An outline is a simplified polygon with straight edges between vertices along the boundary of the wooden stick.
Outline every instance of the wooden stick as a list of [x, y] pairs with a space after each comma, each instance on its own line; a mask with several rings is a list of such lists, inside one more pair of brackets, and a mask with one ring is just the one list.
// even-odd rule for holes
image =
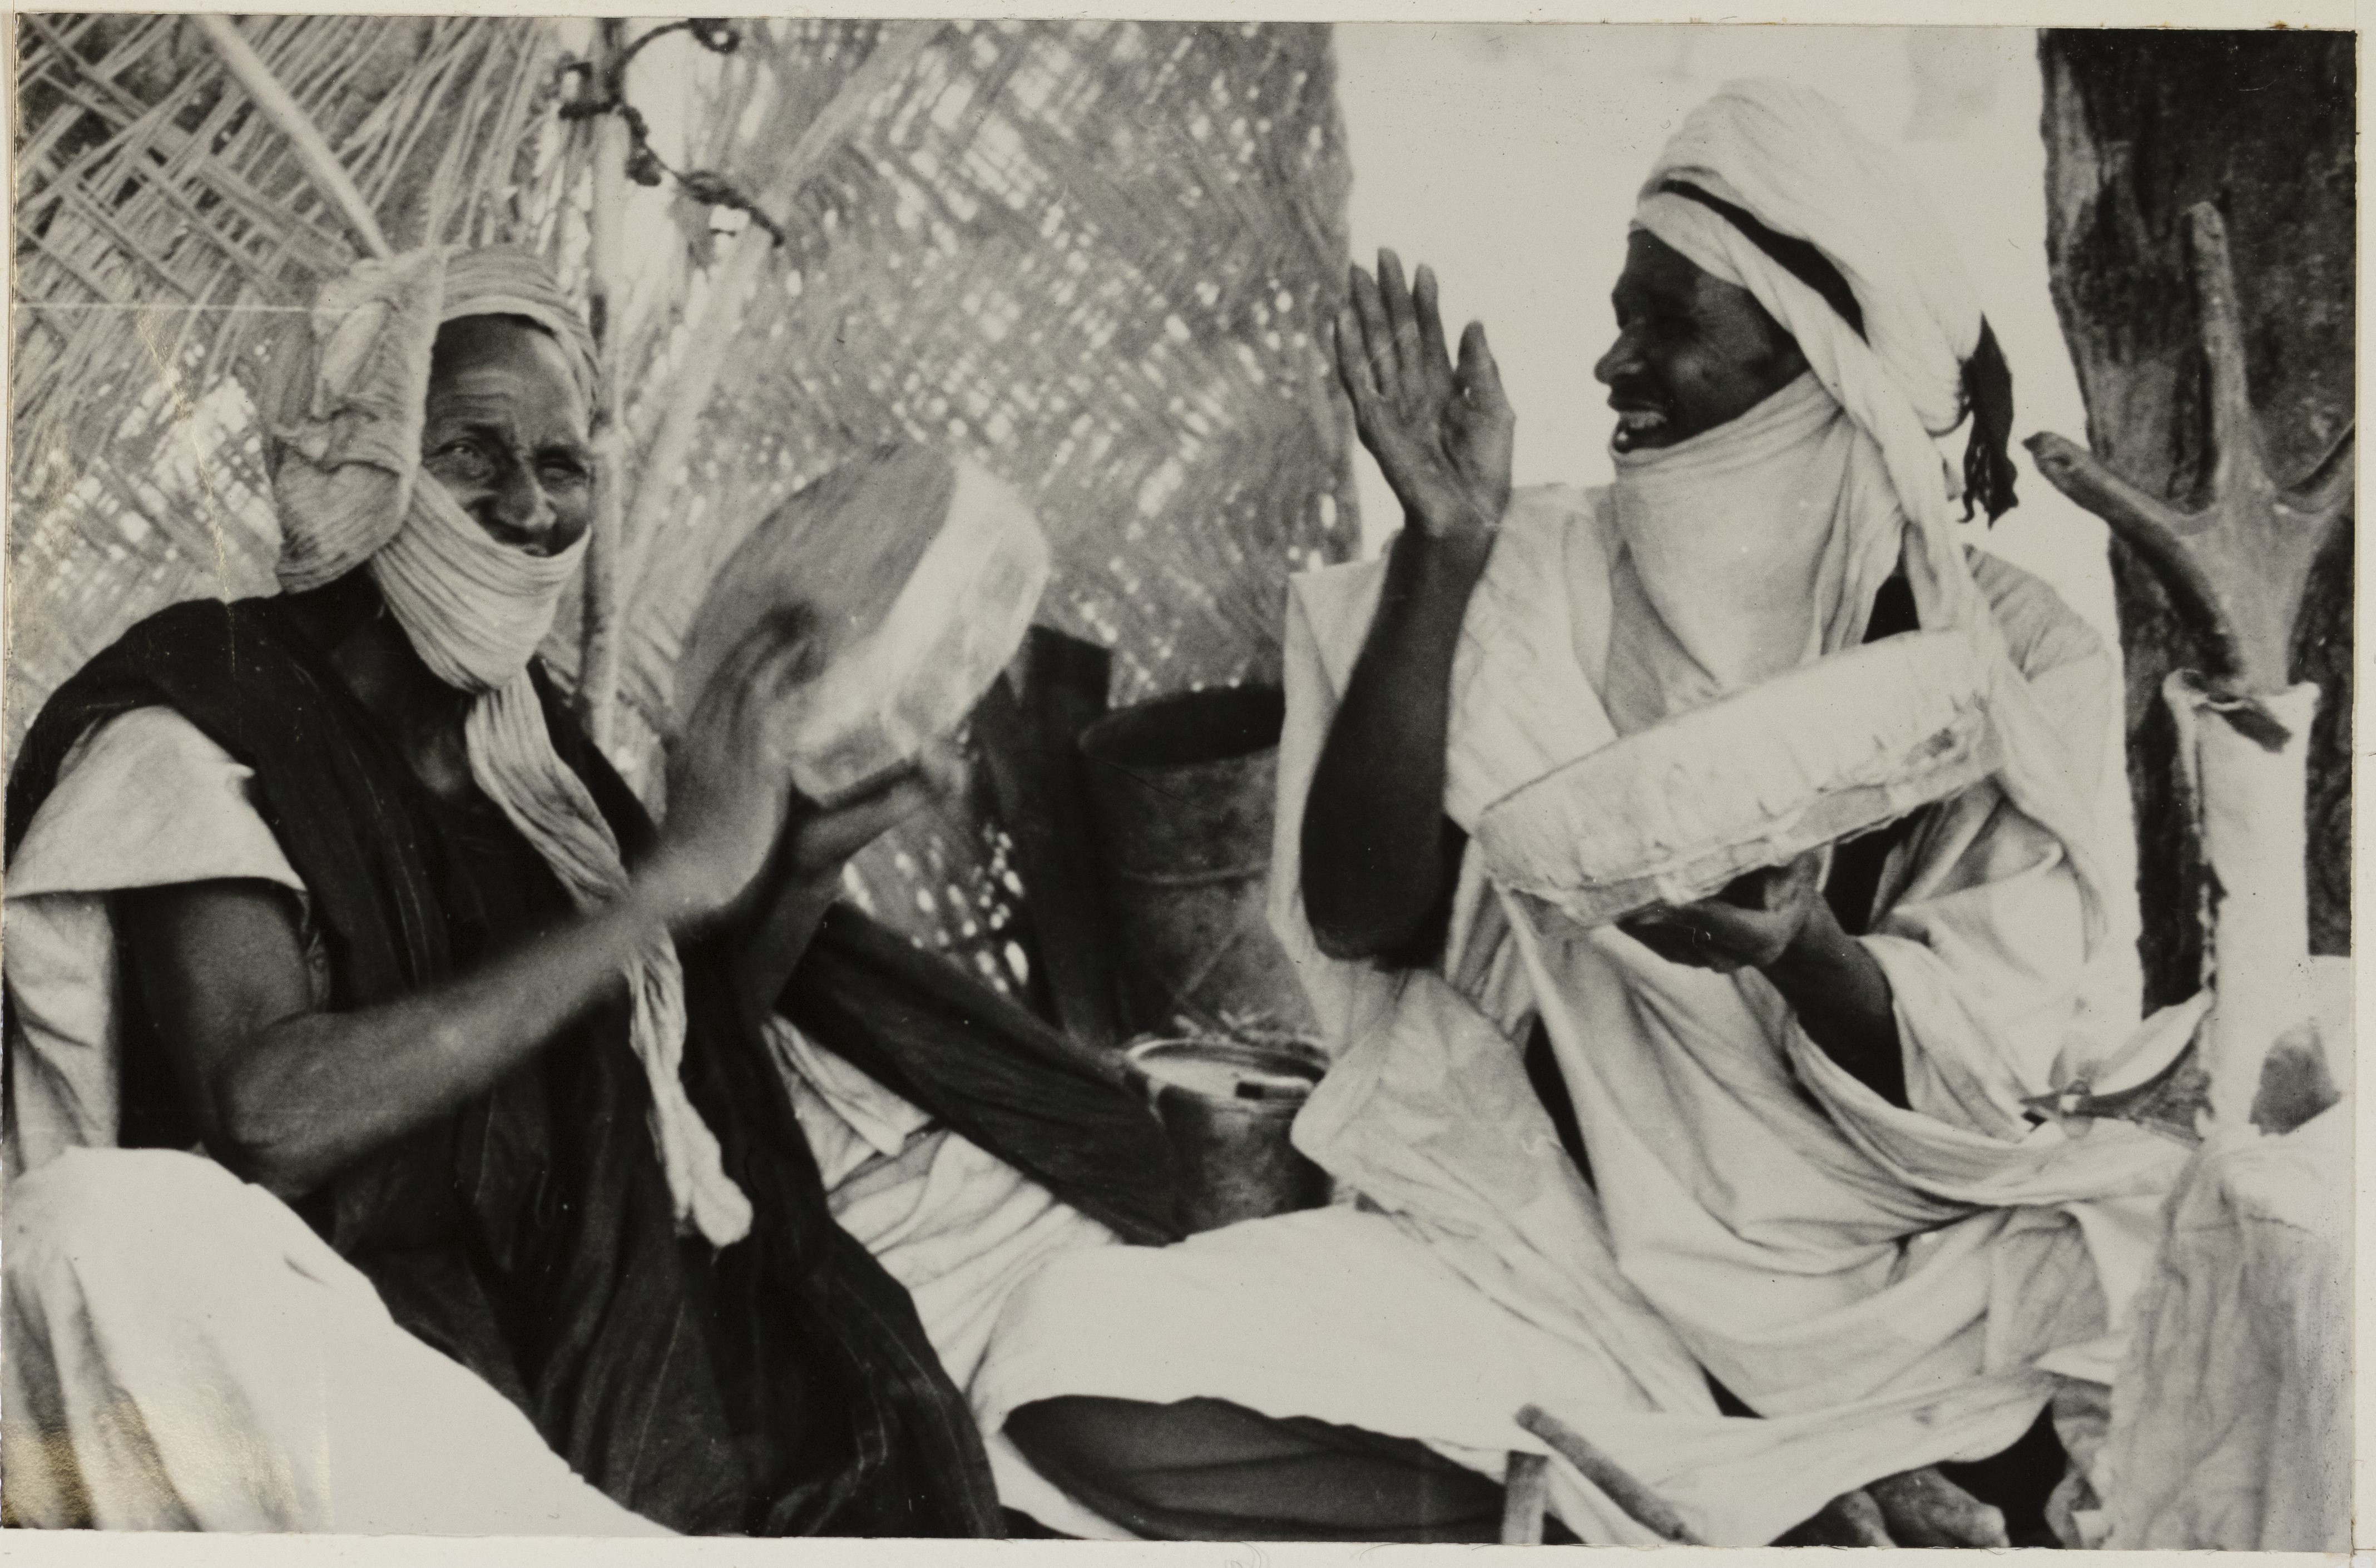
[[1575, 1431], [1538, 1406], [1528, 1405], [1517, 1412], [1517, 1424], [1547, 1443], [1557, 1455], [1580, 1472], [1632, 1518], [1664, 1539], [1679, 1544], [1705, 1545], [1669, 1503]]
[[1085, 830], [1088, 809], [1077, 742], [1082, 729], [1105, 712], [1111, 659], [1107, 649], [1037, 625], [1027, 635], [1022, 659], [1023, 689], [1018, 695], [1001, 678], [976, 710], [974, 730], [1025, 887], [1026, 915], [1034, 941], [1034, 980], [1043, 983], [1058, 1026], [1070, 1036], [1102, 1051], [1123, 1044], [1111, 935], [1094, 837]]
[[337, 205], [366, 251], [374, 257], [386, 257], [393, 253], [374, 212], [321, 132], [226, 15], [198, 14], [191, 18], [223, 59], [228, 69], [265, 117], [289, 140], [315, 183]]
[[2042, 476], [2076, 505], [2098, 518], [2139, 556], [2168, 599], [2173, 615], [2193, 637], [2204, 673], [2216, 680], [2232, 680], [2242, 675], [2246, 664], [2235, 624], [2220, 600], [2218, 588], [2185, 545], [2180, 531], [2187, 520], [2171, 507], [2125, 480], [2092, 454], [2059, 434], [2040, 432], [2025, 442]]
[[1544, 1541], [1548, 1495], [1548, 1458], [1524, 1451], [1510, 1454], [1505, 1478], [1505, 1502], [1500, 1543], [1507, 1545], [1538, 1545]]
[[[675, 494], [677, 471], [686, 462], [698, 424], [730, 361], [747, 363], [753, 356], [732, 347], [749, 297], [775, 244], [771, 236], [755, 222], [743, 228], [712, 274], [707, 296], [679, 371], [659, 429], [646, 456], [625, 525], [621, 574], [622, 602], [633, 604], [660, 518]], [[780, 160], [761, 206], [783, 213], [820, 166], [856, 129], [878, 96], [899, 77], [946, 24], [938, 20], [885, 23], [873, 49]]]
[[[602, 400], [592, 434], [596, 463], [595, 511], [584, 575], [577, 711], [596, 746], [607, 749], [612, 735], [619, 657], [619, 575], [626, 480], [621, 422], [624, 394], [622, 349], [626, 298], [624, 236], [630, 133], [623, 115], [613, 112], [594, 120], [588, 249], [589, 321], [597, 342], [598, 377]], [[582, 89], [596, 92], [610, 77], [624, 48], [624, 21], [607, 18], [599, 23], [596, 73]]]

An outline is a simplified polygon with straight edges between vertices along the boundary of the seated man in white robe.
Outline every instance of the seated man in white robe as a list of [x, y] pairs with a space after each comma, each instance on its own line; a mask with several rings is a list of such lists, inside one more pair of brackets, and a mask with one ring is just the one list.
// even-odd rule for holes
[[[1960, 266], [1908, 177], [1816, 94], [1742, 82], [1690, 115], [1645, 184], [1615, 297], [1619, 338], [1596, 367], [1619, 417], [1610, 489], [1510, 493], [1511, 413], [1480, 327], [1447, 350], [1430, 274], [1354, 273], [1337, 357], [1360, 430], [1407, 514], [1386, 559], [1299, 577], [1291, 597], [1274, 911], [1336, 1053], [1293, 1137], [1337, 1182], [1336, 1206], [1218, 1230], [1161, 1252], [1120, 1250], [1058, 1259], [1008, 1303], [974, 1389], [1007, 1500], [1062, 1530], [1111, 1536], [1493, 1539], [1507, 1455], [1544, 1446], [1514, 1419], [1530, 1402], [1580, 1431], [1714, 1544], [1762, 1544], [1808, 1522], [1902, 1544], [2002, 1544], [2004, 1524], [1935, 1468], [1985, 1491], [2043, 1448], [2052, 1484], [2065, 1461], [2039, 1418], [2051, 1402], [2073, 1459], [2089, 1458], [2123, 1316], [2182, 1149], [2127, 1123], [2060, 1123], [2051, 1101], [2130, 1039], [2123, 959], [2106, 941], [2095, 789], [2118, 681], [2111, 659], [2045, 585], [1954, 538], [1954, 493], [1994, 515], [2011, 504], [2011, 379]], [[1713, 897], [1586, 931], [1552, 925], [1488, 876], [1469, 835], [1487, 805], [1596, 748], [1872, 638], [1919, 629], [1973, 639], [2002, 764], [1985, 779], [1875, 832], [1742, 877]], [[1553, 1463], [1551, 1511], [1585, 1540], [1644, 1543], [1653, 1532], [1580, 1472]], [[1960, 477], [1932, 443], [1968, 417], [1974, 431]]]

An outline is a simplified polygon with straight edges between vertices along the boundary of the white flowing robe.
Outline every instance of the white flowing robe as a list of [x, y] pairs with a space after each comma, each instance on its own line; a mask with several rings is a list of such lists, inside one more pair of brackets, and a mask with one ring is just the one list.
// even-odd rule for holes
[[[2150, 1259], [2158, 1206], [2186, 1150], [2129, 1123], [2033, 1123], [2022, 1102], [2062, 1086], [2055, 1063], [2090, 1030], [2127, 1035], [2110, 976], [2086, 960], [2080, 897], [2061, 846], [1985, 782], [1942, 804], [1888, 860], [1869, 947], [1891, 980], [1913, 1109], [1891, 1107], [1813, 1045], [1762, 975], [1724, 976], [1669, 965], [1612, 928], [1585, 935], [1538, 928], [1466, 857], [1442, 965], [1401, 972], [1326, 958], [1301, 915], [1299, 829], [1314, 765], [1374, 611], [1384, 568], [1374, 561], [1297, 577], [1290, 600], [1273, 923], [1301, 970], [1336, 1055], [1293, 1136], [1339, 1183], [1339, 1207], [1233, 1227], [1157, 1254], [1129, 1251], [1057, 1260], [1008, 1305], [975, 1394], [989, 1431], [1017, 1405], [1067, 1392], [1164, 1401], [1201, 1395], [1420, 1438], [1489, 1473], [1535, 1442], [1512, 1421], [1521, 1403], [1539, 1402], [1596, 1440], [1719, 1545], [1765, 1542], [1839, 1492], [1906, 1467], [1997, 1452], [2021, 1435], [2062, 1375], [2109, 1382], [2123, 1309]], [[1545, 490], [1518, 497], [1471, 603], [1453, 671], [1446, 813], [1465, 827], [1491, 802], [1613, 737], [1594, 683], [1607, 647], [1610, 540], [1597, 494]], [[1982, 556], [1974, 568], [2018, 666], [2089, 776], [2069, 780], [2087, 799], [2117, 681], [2102, 648], [2036, 580]], [[1521, 1061], [1534, 1018], [1545, 1023], [1583, 1134], [1593, 1185], [1565, 1158]], [[1553, 1505], [1587, 1540], [1650, 1539], [1575, 1473], [1555, 1466]], [[993, 1444], [1009, 1499], [1063, 1528], [1113, 1535]], [[1721, 1418], [1703, 1368], [1770, 1419]], [[2173, 1055], [2191, 1033], [2191, 1011], [2144, 1037], [2147, 1051]]]

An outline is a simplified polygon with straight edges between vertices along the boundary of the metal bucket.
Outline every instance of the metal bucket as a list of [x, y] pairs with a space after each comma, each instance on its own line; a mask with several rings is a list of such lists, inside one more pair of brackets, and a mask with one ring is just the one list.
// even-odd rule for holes
[[1133, 1076], [1142, 1084], [1172, 1150], [1177, 1183], [1177, 1218], [1185, 1234], [1196, 1234], [1245, 1220], [1325, 1206], [1331, 1183], [1324, 1171], [1291, 1146], [1290, 1125], [1326, 1069], [1326, 1057], [1315, 1047], [1292, 1039], [1257, 1045], [1231, 1039], [1147, 1039], [1125, 1052]]
[[1088, 727], [1080, 738], [1090, 811], [1099, 842], [1109, 909], [1114, 918], [1122, 1009], [1127, 1031], [1173, 1035], [1185, 1027], [1224, 1034], [1248, 1025], [1288, 1035], [1311, 1033], [1316, 1024], [1296, 972], [1267, 927], [1267, 903], [1283, 694], [1276, 687], [1250, 686], [1188, 693], [1115, 711]]

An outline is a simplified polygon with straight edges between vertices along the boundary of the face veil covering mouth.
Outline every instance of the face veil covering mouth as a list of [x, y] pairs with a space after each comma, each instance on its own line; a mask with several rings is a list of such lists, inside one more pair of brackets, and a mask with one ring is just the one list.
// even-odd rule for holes
[[1772, 678], [1861, 640], [1874, 591], [1895, 566], [1902, 526], [1883, 480], [1876, 486], [1852, 425], [1813, 376], [1803, 374], [1741, 416], [1671, 446], [1613, 452], [1612, 517], [1624, 552], [1615, 566], [1606, 703], [1621, 732], [1629, 732]]
[[[446, 321], [488, 315], [525, 316], [559, 341], [589, 410], [599, 393], [591, 336], [547, 266], [525, 250], [432, 248], [365, 262], [324, 286], [287, 368], [282, 416], [272, 430], [273, 493], [284, 540], [277, 573], [285, 592], [305, 592], [367, 564], [389, 610], [427, 667], [444, 683], [476, 695], [464, 719], [464, 738], [474, 780], [552, 870], [577, 909], [592, 910], [621, 897], [629, 885], [615, 837], [582, 781], [556, 754], [528, 667], [586, 547], [583, 539], [548, 557], [497, 542], [419, 464], [436, 330]], [[680, 1225], [723, 1248], [749, 1232], [749, 1200], [723, 1170], [719, 1147], [680, 1082], [686, 1028], [683, 974], [672, 939], [655, 931], [627, 966], [631, 1041], [651, 1091], [650, 1129]]]
[[405, 525], [367, 564], [384, 599], [423, 662], [441, 682], [466, 692], [493, 690], [521, 674], [552, 626], [559, 599], [586, 552], [584, 538], [549, 556], [537, 556], [494, 540], [434, 481], [417, 484]]

